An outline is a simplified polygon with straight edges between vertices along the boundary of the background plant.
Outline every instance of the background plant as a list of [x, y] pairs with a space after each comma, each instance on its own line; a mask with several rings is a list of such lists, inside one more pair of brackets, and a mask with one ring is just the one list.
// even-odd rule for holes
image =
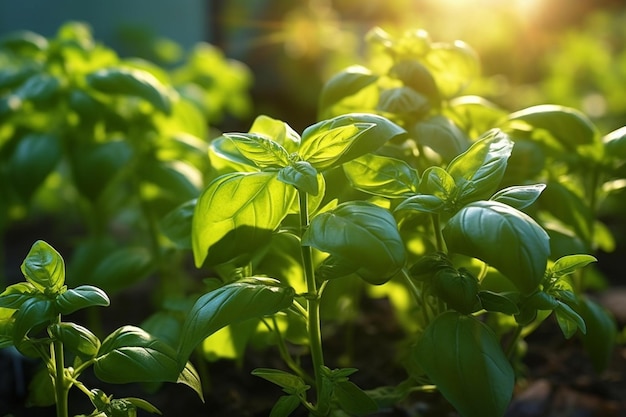
[[[212, 45], [200, 44], [186, 57], [186, 61], [170, 70], [140, 59], [122, 59], [111, 49], [95, 41], [87, 24], [69, 23], [60, 28], [56, 36], [49, 39], [32, 32], [7, 33], [0, 42], [0, 60], [2, 67], [0, 78], [0, 150], [2, 185], [0, 191], [0, 231], [18, 222], [47, 216], [65, 230], [79, 228], [80, 249], [72, 255], [70, 267], [75, 277], [89, 276], [93, 283], [113, 293], [159, 270], [166, 293], [178, 291], [185, 281], [166, 287], [181, 275], [168, 270], [168, 265], [177, 265], [176, 255], [165, 245], [157, 223], [172, 208], [197, 196], [210, 167], [204, 157], [209, 136], [208, 123], [217, 121], [229, 114], [242, 115], [250, 105], [246, 93], [250, 76], [242, 64], [226, 60]], [[86, 274], [95, 265], [95, 273]]]

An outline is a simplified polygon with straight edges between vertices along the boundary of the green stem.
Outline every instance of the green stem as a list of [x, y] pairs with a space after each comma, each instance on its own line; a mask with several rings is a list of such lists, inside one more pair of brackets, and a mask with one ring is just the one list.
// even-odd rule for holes
[[308, 383], [314, 382], [311, 377], [307, 374], [291, 356], [288, 351], [284, 338], [281, 332], [275, 317], [273, 315], [272, 320], [272, 326], [265, 320], [262, 321], [268, 329], [275, 332], [277, 336], [278, 342], [278, 347], [281, 357], [285, 362], [288, 367], [295, 373]]
[[441, 228], [440, 215], [438, 214], [431, 214], [432, 223], [436, 240], [436, 247], [439, 252], [446, 252], [446, 248]]
[[[64, 352], [63, 343], [60, 341], [55, 339], [51, 346], [51, 355], [54, 361], [54, 383], [57, 417], [69, 417], [68, 402], [68, 395], [71, 384], [66, 380], [64, 372], [65, 371], [64, 362]], [[60, 323], [60, 315], [57, 320], [57, 323]]]
[[[312, 362], [316, 386], [317, 398], [319, 404], [320, 393], [322, 385], [322, 368], [324, 364], [321, 335], [320, 312], [320, 296], [315, 279], [312, 251], [312, 247], [301, 245], [301, 254], [303, 263], [305, 280], [307, 287], [307, 305], [308, 327]], [[299, 191], [300, 230], [302, 235], [309, 225], [308, 200], [308, 196], [305, 192]]]

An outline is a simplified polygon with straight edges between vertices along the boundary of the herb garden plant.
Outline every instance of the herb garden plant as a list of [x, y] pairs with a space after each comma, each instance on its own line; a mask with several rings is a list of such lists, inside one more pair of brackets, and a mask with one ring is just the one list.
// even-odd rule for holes
[[[208, 275], [202, 294], [193, 298], [175, 335], [166, 341], [133, 326], [114, 333], [80, 358], [76, 370], [92, 364], [101, 376], [128, 364], [141, 368], [140, 380], [185, 382], [201, 393], [199, 378], [188, 361], [194, 352], [209, 352], [225, 329], [240, 356], [247, 342], [266, 334], [285, 364], [282, 368], [257, 368], [251, 373], [280, 387], [284, 392], [270, 412], [272, 417], [285, 416], [303, 410], [312, 416], [372, 415], [408, 398], [412, 392], [437, 389], [462, 416], [503, 416], [511, 400], [522, 353], [520, 342], [550, 316], [555, 318], [565, 338], [580, 337], [598, 371], [609, 363], [617, 329], [610, 315], [585, 295], [595, 248], [611, 246], [610, 235], [594, 215], [605, 192], [602, 185], [617, 179], [626, 154], [624, 129], [602, 136], [583, 113], [559, 106], [538, 106], [509, 114], [478, 96], [459, 96], [478, 73], [478, 59], [464, 43], [433, 43], [422, 30], [395, 37], [376, 29], [369, 38], [382, 55], [375, 55], [373, 69], [361, 65], [340, 72], [327, 83], [320, 96], [320, 120], [298, 134], [285, 122], [266, 116], [257, 117], [248, 132], [225, 133], [209, 145], [210, 174], [201, 193], [170, 212], [161, 224], [163, 234], [181, 249], [192, 249], [195, 266]], [[341, 366], [324, 351], [324, 320], [341, 320], [343, 300], [358, 307], [360, 297], [388, 296], [404, 326], [407, 340], [400, 356], [407, 377], [391, 387], [361, 387], [354, 383], [355, 367]], [[64, 343], [72, 353], [81, 353], [74, 339], [95, 340], [86, 329], [60, 324], [68, 291], [56, 272], [46, 272], [46, 283], [25, 268], [28, 284], [10, 287], [0, 296], [4, 342], [22, 349], [32, 344], [52, 346], [51, 354], [38, 352], [49, 363]], [[26, 259], [47, 271], [52, 249], [40, 242], [34, 247], [47, 256], [31, 254]], [[90, 286], [82, 307], [105, 304], [106, 296]], [[155, 349], [165, 365], [144, 370], [147, 349]], [[35, 341], [35, 332], [47, 326], [49, 335]], [[98, 413], [111, 415], [94, 401]], [[129, 401], [134, 406], [151, 407], [142, 402]], [[42, 306], [31, 313], [30, 304]], [[48, 366], [58, 372], [62, 364]]]

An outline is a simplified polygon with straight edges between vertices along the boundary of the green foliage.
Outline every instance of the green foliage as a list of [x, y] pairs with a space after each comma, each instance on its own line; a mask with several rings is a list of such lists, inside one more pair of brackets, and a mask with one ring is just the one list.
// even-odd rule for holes
[[[57, 251], [44, 241], [36, 241], [21, 265], [25, 281], [10, 286], [0, 294], [0, 310], [7, 313], [0, 320], [0, 347], [14, 346], [25, 355], [38, 358], [45, 363], [45, 371], [38, 380], [31, 383], [31, 388], [40, 393], [33, 397], [35, 404], [42, 406], [56, 404], [57, 416], [68, 417], [68, 392], [74, 385], [89, 397], [96, 409], [92, 415], [115, 416], [134, 416], [138, 407], [153, 413], [161, 412], [144, 400], [134, 398], [112, 399], [99, 390], [89, 390], [77, 379], [88, 367], [93, 366], [96, 376], [104, 382], [115, 383], [168, 381], [184, 383], [192, 387], [202, 398], [202, 392], [198, 375], [190, 364], [185, 362], [179, 367], [176, 350], [164, 342], [135, 326], [124, 326], [114, 331], [102, 341], [90, 330], [76, 323], [61, 321], [63, 316], [88, 307], [109, 305], [108, 296], [101, 290], [92, 286], [80, 286], [69, 290], [65, 285], [65, 275], [64, 260]], [[66, 367], [66, 360], [72, 365]]]

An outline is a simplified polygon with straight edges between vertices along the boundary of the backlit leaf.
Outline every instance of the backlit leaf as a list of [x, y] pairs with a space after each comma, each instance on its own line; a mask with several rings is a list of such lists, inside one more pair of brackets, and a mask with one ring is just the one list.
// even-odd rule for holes
[[491, 200], [501, 202], [519, 210], [527, 207], [533, 204], [537, 199], [545, 188], [545, 184], [533, 184], [535, 185], [519, 186], [514, 186], [508, 187], [497, 192], [489, 199]]
[[192, 224], [192, 242], [195, 264], [200, 266], [207, 262], [212, 265], [223, 263], [241, 256], [248, 256], [267, 243], [272, 231], [278, 227], [287, 214], [296, 195], [295, 188], [278, 180], [276, 172], [258, 172], [254, 173], [235, 173], [222, 176], [213, 181], [198, 199]]
[[283, 167], [289, 165], [289, 154], [285, 148], [272, 139], [259, 134], [249, 133], [227, 133], [222, 136], [228, 139], [240, 154], [260, 168], [275, 167]]
[[402, 160], [392, 158], [373, 154], [367, 154], [348, 162], [343, 165], [344, 172], [353, 187], [359, 190], [389, 198], [405, 197], [416, 193], [419, 181], [419, 177], [417, 171]]
[[497, 130], [493, 130], [486, 133], [465, 152], [454, 159], [447, 167], [447, 171], [454, 179], [461, 191], [459, 197], [461, 203], [465, 203], [488, 198], [498, 189], [507, 166], [507, 161], [513, 149], [513, 142], [503, 133]]
[[351, 66], [337, 73], [326, 82], [320, 94], [319, 110], [322, 115], [326, 109], [334, 105], [346, 97], [350, 96], [358, 92], [365, 87], [377, 81], [379, 77], [366, 68], [361, 66]]

